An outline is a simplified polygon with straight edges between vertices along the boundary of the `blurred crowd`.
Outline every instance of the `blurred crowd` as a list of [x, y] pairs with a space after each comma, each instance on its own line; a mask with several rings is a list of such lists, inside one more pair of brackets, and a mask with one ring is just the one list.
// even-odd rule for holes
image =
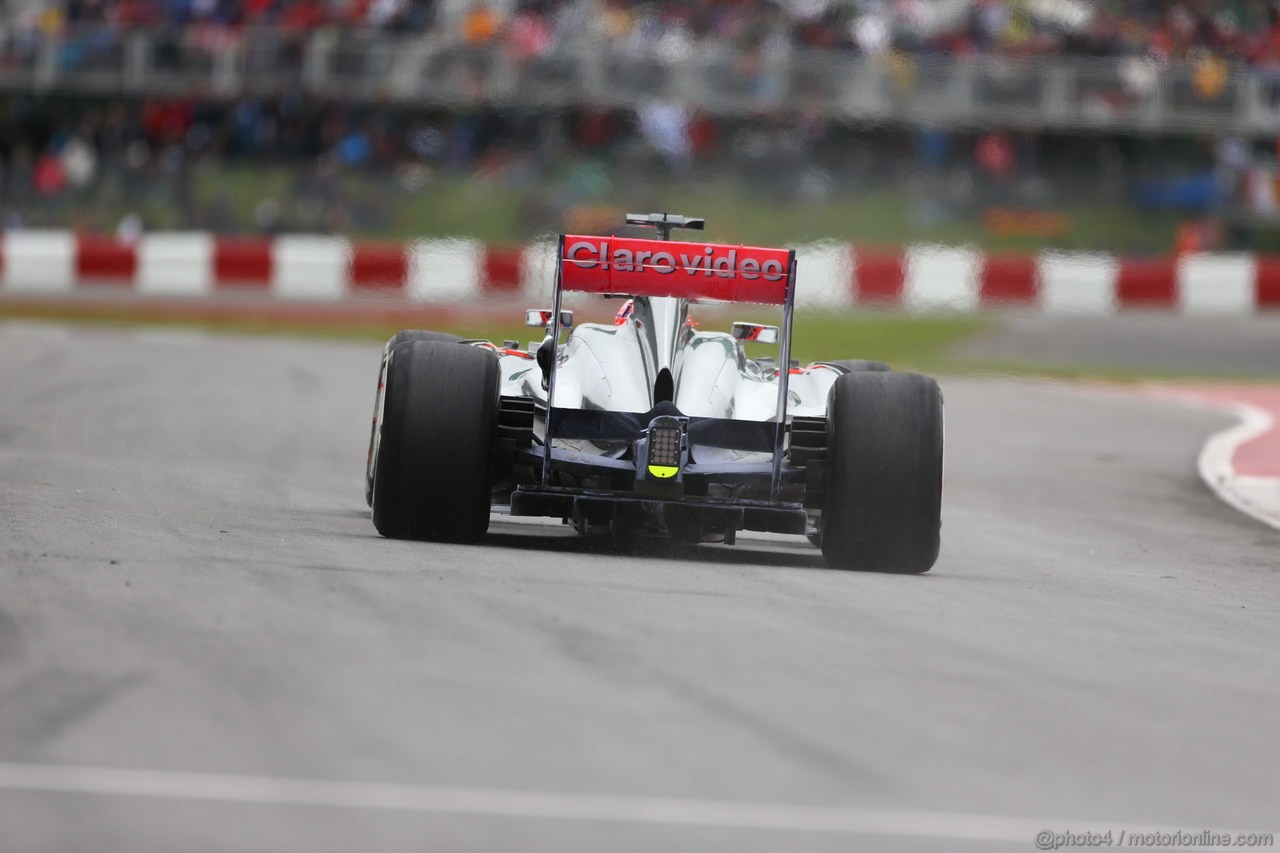
[[1056, 238], [1071, 228], [1055, 211], [1080, 204], [1168, 211], [1192, 217], [1221, 214], [1234, 204], [1270, 220], [1280, 217], [1273, 147], [1237, 139], [1152, 141], [1134, 137], [981, 130], [962, 132], [923, 128], [859, 128], [813, 115], [801, 118], [762, 115], [738, 118], [647, 112], [647, 108], [547, 110], [391, 108], [289, 96], [233, 101], [185, 98], [110, 101], [29, 96], [0, 98], [0, 228], [59, 227], [131, 235], [142, 229], [206, 229], [227, 233], [326, 232], [386, 235], [457, 226], [440, 192], [462, 192], [512, 200], [511, 238], [561, 229], [590, 230], [590, 210], [624, 202], [660, 204], [674, 186], [687, 193], [700, 186], [741, 187], [762, 204], [811, 204], [885, 193], [911, 204], [914, 222], [922, 229], [986, 217], [989, 232]]
[[[208, 228], [219, 231], [385, 231], [396, 227], [395, 203], [420, 195], [440, 180], [466, 181], [534, 199], [548, 187], [570, 203], [605, 197], [630, 167], [640, 174], [685, 174], [692, 163], [706, 163], [725, 154], [720, 124], [705, 116], [691, 116], [672, 129], [661, 117], [625, 110], [519, 111], [479, 108], [456, 111], [395, 108], [287, 96], [233, 101], [184, 97], [113, 101], [27, 96], [0, 99], [0, 228], [71, 225], [89, 231], [113, 230], [120, 215], [151, 209], [149, 228]], [[287, 176], [285, 183], [260, 184], [253, 175]], [[790, 125], [770, 131], [780, 141], [793, 136]], [[728, 157], [725, 169], [742, 159]], [[223, 179], [234, 171], [240, 182]]]
[[[110, 100], [29, 93], [0, 96], [0, 227], [68, 226], [95, 231], [180, 228], [265, 232], [288, 230], [386, 233], [419, 227], [408, 211], [437, 186], [462, 183], [523, 199], [517, 222], [534, 230], [560, 230], [567, 217], [667, 178], [675, 184], [718, 178], [778, 201], [847, 197], [883, 188], [913, 198], [913, 216], [925, 227], [1012, 209], [989, 220], [990, 230], [1063, 231], [1058, 214], [1028, 220], [1026, 210], [1056, 211], [1075, 198], [1199, 217], [1231, 210], [1272, 223], [1280, 221], [1279, 158], [1274, 140], [1109, 137], [989, 127], [960, 132], [927, 127], [864, 127], [803, 106], [787, 115], [747, 110], [735, 117], [705, 115], [674, 101], [638, 97], [624, 108], [496, 109], [482, 102], [435, 108], [328, 100], [288, 87], [269, 96], [228, 98], [207, 92]], [[89, 33], [91, 38], [119, 39], [139, 27], [214, 53], [249, 32], [301, 38], [323, 31], [372, 30], [502, 49], [518, 60], [540, 57], [583, 35], [607, 39], [620, 50], [678, 59], [709, 43], [732, 45], [757, 56], [810, 48], [895, 57], [889, 66], [925, 65], [928, 55], [1122, 56], [1122, 99], [1139, 103], [1164, 61], [1191, 61], [1193, 95], [1205, 104], [1222, 101], [1229, 62], [1248, 62], [1264, 70], [1257, 76], [1280, 81], [1280, 0], [588, 0], [0, 0], [0, 61], [42, 34]]]
[[947, 54], [1139, 56], [1160, 61], [1214, 57], [1266, 67], [1280, 67], [1280, 3], [1270, 0], [873, 0], [8, 0], [0, 6], [0, 25], [11, 38], [73, 30], [119, 33], [139, 26], [181, 32], [192, 42], [215, 52], [247, 30], [270, 30], [295, 37], [321, 28], [366, 29], [449, 37], [473, 46], [500, 45], [517, 54], [535, 57], [582, 36], [602, 37], [622, 47], [677, 56], [706, 43], [781, 50], [812, 48], [847, 51], [873, 55], [894, 52]]

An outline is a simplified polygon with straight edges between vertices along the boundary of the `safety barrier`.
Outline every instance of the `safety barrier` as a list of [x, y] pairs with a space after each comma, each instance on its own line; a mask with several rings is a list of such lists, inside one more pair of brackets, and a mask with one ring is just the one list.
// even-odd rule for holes
[[[366, 241], [314, 235], [286, 235], [273, 238], [224, 237], [202, 232], [148, 234], [133, 242], [59, 231], [12, 231], [0, 241], [0, 297], [142, 296], [170, 300], [242, 298], [301, 303], [333, 303], [345, 300], [414, 304], [464, 305], [482, 300], [536, 300], [551, 295], [555, 247], [549, 242], [518, 246], [487, 245], [471, 239], [426, 239], [406, 243]], [[1086, 252], [999, 253], [944, 246], [872, 247], [833, 242], [798, 246], [798, 305], [816, 308], [861, 306], [922, 311], [969, 311], [993, 309], [1093, 314], [1145, 309], [1210, 314], [1246, 314], [1280, 307], [1280, 257], [1225, 253], [1130, 258]]]

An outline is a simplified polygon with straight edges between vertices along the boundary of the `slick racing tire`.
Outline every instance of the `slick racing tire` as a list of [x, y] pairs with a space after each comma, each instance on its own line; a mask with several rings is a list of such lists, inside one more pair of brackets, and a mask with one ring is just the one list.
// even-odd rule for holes
[[377, 434], [377, 419], [382, 403], [387, 356], [396, 345], [405, 341], [418, 340], [430, 341], [459, 342], [462, 338], [448, 333], [422, 330], [402, 330], [391, 337], [383, 350], [375, 393], [375, 405], [367, 457], [365, 490], [366, 504], [371, 507], [374, 472], [375, 442]]
[[856, 359], [857, 360], [844, 360], [829, 362], [827, 363], [843, 368], [848, 372], [852, 373], [865, 372], [888, 372], [892, 369], [885, 363], [880, 361]]
[[499, 374], [497, 357], [484, 349], [447, 342], [410, 340], [399, 344], [389, 353], [374, 469], [372, 516], [376, 529], [388, 538], [467, 542], [481, 538], [489, 525], [494, 439], [498, 418]]
[[826, 497], [823, 509], [821, 547], [827, 563], [833, 568], [898, 573], [924, 573], [932, 567], [939, 553], [943, 462], [943, 400], [938, 384], [928, 377], [906, 373], [862, 372], [839, 376], [830, 392], [828, 411], [828, 452]]
[[[882, 361], [859, 359], [824, 362], [822, 363], [843, 369], [847, 373], [880, 372], [891, 372], [890, 366]], [[822, 537], [820, 533], [812, 533], [807, 535], [808, 542], [817, 547], [821, 547]]]

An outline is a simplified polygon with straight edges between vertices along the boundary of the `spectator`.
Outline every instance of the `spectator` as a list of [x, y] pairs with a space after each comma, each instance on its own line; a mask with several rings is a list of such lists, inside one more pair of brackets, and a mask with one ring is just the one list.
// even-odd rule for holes
[[523, 65], [546, 54], [553, 46], [553, 33], [545, 16], [537, 6], [530, 6], [518, 12], [511, 22], [507, 44], [508, 52], [518, 65]]
[[502, 24], [502, 20], [496, 12], [485, 2], [478, 2], [472, 6], [463, 19], [461, 33], [463, 41], [470, 46], [476, 47], [486, 45], [494, 41], [500, 31]]
[[[1243, 0], [1190, 0], [1181, 4], [1151, 0], [1059, 0], [1034, 4], [1021, 0], [972, 0], [966, 3], [937, 3], [920, 0], [539, 0], [506, 0], [502, 8], [514, 8], [513, 27], [495, 5], [479, 0], [462, 15], [457, 37], [474, 48], [507, 38], [513, 51], [532, 57], [563, 36], [591, 22], [596, 33], [644, 52], [656, 49], [668, 55], [683, 55], [701, 42], [747, 49], [777, 36], [789, 46], [879, 55], [897, 50], [919, 55], [981, 53], [1026, 56], [1073, 54], [1096, 56], [1150, 56], [1159, 61], [1182, 60], [1201, 50], [1220, 60], [1272, 67], [1280, 63], [1280, 14], [1275, 3]], [[102, 29], [109, 39], [135, 27], [210, 30], [201, 41], [223, 51], [247, 29], [277, 28], [296, 35], [333, 24], [389, 30], [425, 30], [451, 18], [435, 14], [436, 0], [11, 0], [0, 5], [0, 26], [23, 32], [52, 34], [67, 29]]]

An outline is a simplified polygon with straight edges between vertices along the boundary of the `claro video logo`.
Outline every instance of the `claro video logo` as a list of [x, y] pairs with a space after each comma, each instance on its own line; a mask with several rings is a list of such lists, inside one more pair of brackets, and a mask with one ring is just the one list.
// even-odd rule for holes
[[682, 271], [691, 276], [702, 274], [707, 277], [736, 278], [777, 282], [785, 279], [784, 263], [776, 259], [759, 260], [753, 257], [745, 257], [739, 262], [737, 249], [714, 245], [695, 246], [692, 252], [657, 250], [635, 250], [619, 247], [611, 251], [608, 240], [598, 242], [578, 241], [569, 245], [566, 251], [566, 261], [582, 269], [612, 270], [616, 272], [652, 272], [660, 274], [671, 274]]

